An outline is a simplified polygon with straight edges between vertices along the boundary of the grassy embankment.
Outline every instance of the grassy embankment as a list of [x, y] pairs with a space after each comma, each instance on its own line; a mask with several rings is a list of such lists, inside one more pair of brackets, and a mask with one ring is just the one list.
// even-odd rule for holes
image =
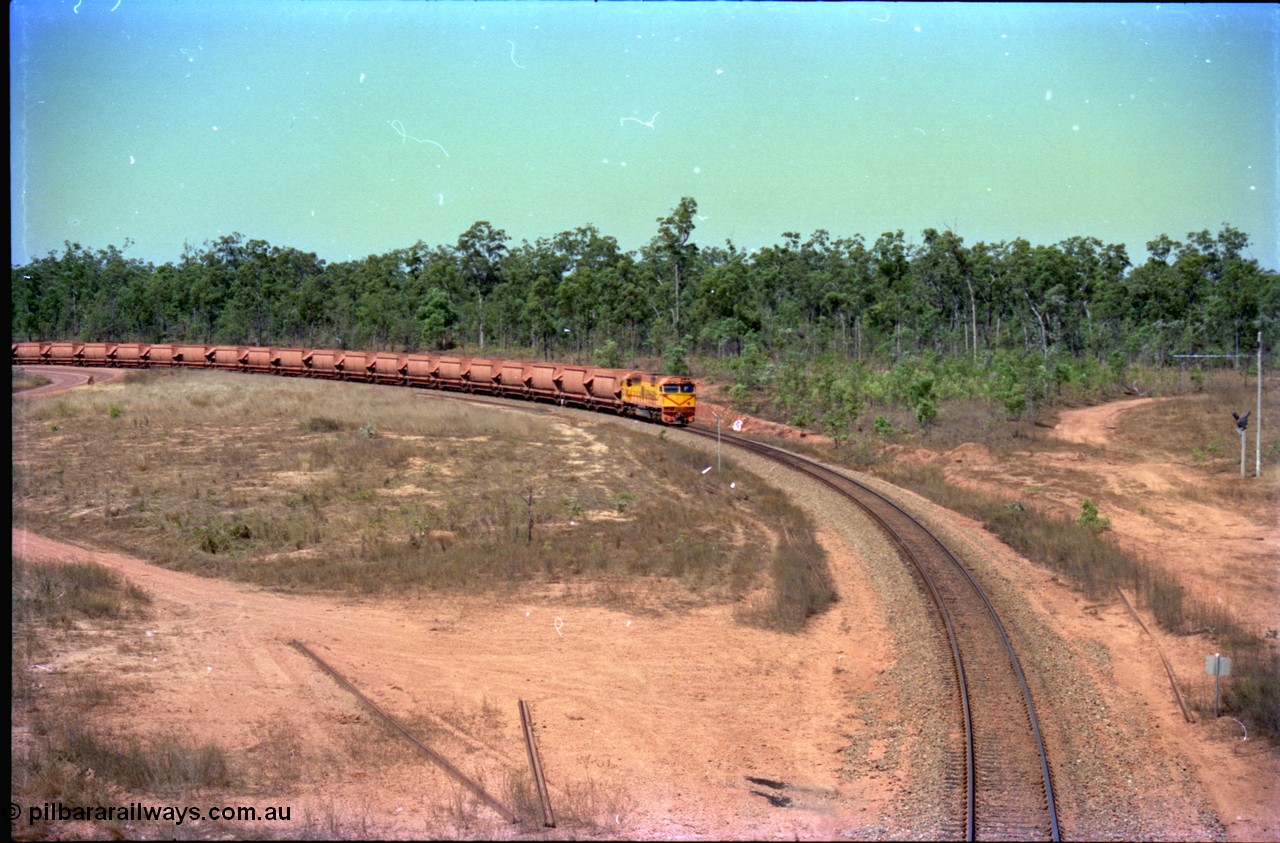
[[[30, 822], [25, 809], [51, 802], [70, 806], [117, 805], [121, 790], [165, 796], [230, 784], [228, 758], [216, 744], [190, 742], [177, 735], [152, 735], [143, 740], [97, 730], [90, 725], [89, 715], [128, 696], [128, 682], [114, 670], [63, 670], [46, 663], [68, 645], [90, 649], [123, 625], [146, 620], [151, 599], [146, 592], [125, 583], [107, 568], [89, 563], [34, 565], [15, 558], [12, 565], [11, 764], [13, 802], [24, 810], [22, 816], [10, 819], [15, 839], [44, 839], [67, 823]], [[127, 837], [123, 822], [103, 824], [108, 833]]]
[[26, 369], [20, 368], [12, 368], [11, 373], [12, 387], [11, 392], [16, 393], [25, 390], [35, 388], [50, 383], [48, 379], [42, 377]]
[[[152, 597], [94, 563], [29, 563], [15, 557], [12, 570], [11, 754], [12, 802], [21, 812], [10, 820], [13, 840], [40, 840], [70, 836], [91, 839], [362, 839], [385, 834], [387, 819], [372, 812], [362, 799], [334, 787], [333, 770], [350, 770], [388, 782], [418, 781], [423, 760], [383, 723], [362, 714], [360, 727], [337, 731], [337, 745], [322, 748], [307, 739], [296, 719], [277, 718], [254, 725], [255, 740], [248, 746], [191, 738], [175, 725], [156, 731], [146, 719], [130, 715], [149, 695], [149, 675], [156, 670], [152, 653], [168, 665], [172, 646], [140, 632], [153, 620]], [[28, 810], [48, 805], [69, 809], [128, 805], [137, 802], [154, 807], [287, 806], [288, 821], [261, 823], [203, 819], [102, 820], [82, 821], [29, 816]], [[422, 740], [458, 758], [466, 756], [466, 748], [449, 743], [459, 733], [496, 745], [512, 739], [497, 709], [486, 700], [479, 707], [458, 705], [403, 719], [407, 728]], [[605, 785], [589, 777], [561, 787], [556, 809], [562, 827], [589, 834], [604, 829], [629, 808]], [[444, 833], [485, 837], [500, 820], [484, 805], [456, 786], [421, 795], [418, 816]], [[510, 763], [488, 771], [486, 787], [520, 817], [519, 834], [536, 839], [542, 835], [541, 810], [526, 766]]]
[[[406, 390], [204, 372], [138, 374], [129, 381], [14, 406], [14, 525], [132, 552], [175, 569], [295, 591], [396, 596], [415, 590], [482, 592], [500, 595], [567, 582], [580, 600], [662, 613], [729, 601], [743, 623], [792, 632], [836, 598], [808, 519], [779, 493], [725, 459], [723, 475], [704, 475], [705, 456], [676, 444], [652, 426], [602, 426], [459, 405]], [[137, 634], [147, 621], [149, 598], [97, 565], [31, 565], [13, 560], [13, 796], [20, 803], [123, 804], [133, 799], [256, 801], [244, 794], [272, 793], [272, 803], [318, 793], [334, 764], [394, 777], [417, 762], [385, 728], [350, 741], [336, 757], [313, 750], [298, 729], [276, 722], [249, 748], [149, 731], [143, 722], [123, 730], [102, 725], [103, 712], [121, 712], [147, 687], [142, 668], [63, 670], [65, 657], [132, 664], [135, 648], [162, 646]], [[497, 710], [488, 705], [405, 718], [409, 730], [431, 744], [458, 733], [505, 740]], [[556, 807], [564, 827], [591, 830], [625, 809], [607, 789], [589, 779], [565, 790]], [[322, 837], [376, 834], [376, 821], [350, 807], [335, 804], [294, 817], [286, 835]], [[489, 788], [531, 824], [540, 815], [526, 770], [490, 771]], [[441, 828], [484, 833], [487, 809], [467, 797], [445, 795], [430, 811]], [[244, 827], [169, 827], [155, 833], [199, 836], [272, 832]], [[16, 836], [43, 838], [51, 825], [13, 823]], [[124, 837], [144, 832], [115, 824], [99, 830]]]
[[[1135, 592], [1163, 629], [1179, 635], [1209, 635], [1215, 649], [1233, 657], [1232, 677], [1224, 683], [1223, 711], [1250, 723], [1250, 729], [1280, 737], [1280, 662], [1266, 636], [1275, 632], [1245, 627], [1220, 603], [1197, 598], [1181, 584], [1176, 571], [1121, 549], [1107, 531], [1106, 512], [1127, 502], [1101, 488], [1086, 498], [1097, 508], [1097, 518], [1089, 519], [1083, 507], [1068, 516], [1040, 499], [1034, 486], [999, 494], [979, 491], [949, 482], [938, 464], [897, 458], [920, 447], [941, 453], [966, 443], [981, 443], [1010, 465], [1028, 451], [1064, 452], [1082, 447], [1056, 440], [1035, 424], [1011, 420], [1000, 405], [969, 396], [939, 402], [937, 418], [926, 432], [913, 422], [908, 409], [888, 404], [867, 406], [863, 415], [893, 419], [890, 435], [876, 435], [868, 423], [866, 432], [835, 449], [839, 459], [920, 494], [938, 504], [978, 520], [1026, 558], [1063, 574], [1083, 593], [1095, 599], [1112, 599], [1117, 587]], [[1137, 408], [1124, 415], [1107, 454], [1124, 461], [1140, 453], [1192, 468], [1204, 482], [1181, 484], [1163, 494], [1192, 506], [1199, 504], [1250, 512], [1263, 519], [1280, 505], [1280, 424], [1270, 423], [1264, 438], [1263, 477], [1254, 478], [1255, 444], [1252, 427], [1246, 456], [1247, 478], [1240, 478], [1240, 445], [1229, 411], [1255, 408], [1257, 397], [1254, 376], [1225, 370], [1201, 375], [1169, 369], [1127, 373], [1152, 396], [1178, 399]], [[1087, 395], [1069, 390], [1054, 402], [1042, 405], [1039, 416], [1048, 419], [1062, 406], [1126, 396], [1114, 389], [1094, 389]], [[1279, 385], [1269, 383], [1264, 392], [1264, 418], [1280, 419]], [[833, 449], [818, 449], [830, 459]]]
[[723, 474], [704, 474], [705, 457], [647, 425], [606, 425], [470, 406], [413, 390], [210, 372], [137, 374], [123, 385], [82, 390], [15, 409], [14, 521], [53, 536], [84, 537], [140, 555], [172, 568], [284, 589], [391, 595], [418, 588], [506, 592], [553, 582], [570, 582], [584, 599], [652, 610], [734, 602], [742, 622], [792, 633], [835, 599], [824, 556], [806, 516], [782, 495], [726, 459]]

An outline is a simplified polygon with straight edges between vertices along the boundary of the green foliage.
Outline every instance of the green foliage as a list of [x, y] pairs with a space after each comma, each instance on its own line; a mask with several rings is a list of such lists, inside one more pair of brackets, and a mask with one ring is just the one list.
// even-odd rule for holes
[[427, 294], [425, 300], [418, 310], [416, 315], [421, 325], [421, 336], [424, 343], [430, 348], [443, 349], [448, 347], [447, 338], [458, 322], [458, 316], [446, 292], [439, 288], [433, 288]]
[[892, 368], [896, 377], [864, 387], [867, 402], [900, 402], [922, 369], [935, 376], [935, 403], [949, 399], [965, 367], [1034, 356], [1047, 366], [1034, 380], [1017, 372], [1027, 406], [1009, 405], [1020, 415], [1032, 415], [1036, 401], [1089, 381], [1124, 382], [1129, 364], [1163, 364], [1179, 353], [1240, 353], [1252, 349], [1259, 329], [1268, 348], [1280, 343], [1280, 274], [1247, 257], [1248, 236], [1226, 224], [1219, 233], [1190, 232], [1183, 243], [1160, 234], [1144, 264], [1133, 267], [1123, 247], [1079, 235], [1048, 246], [1022, 240], [968, 245], [955, 232], [927, 229], [917, 245], [903, 231], [885, 232], [869, 245], [860, 234], [838, 239], [819, 229], [807, 239], [794, 232], [753, 253], [696, 243], [697, 201], [684, 196], [668, 215], [656, 219], [655, 235], [645, 247], [631, 253], [590, 225], [517, 246], [488, 222], [478, 220], [452, 244], [412, 245], [359, 259], [326, 263], [316, 255], [231, 233], [186, 249], [177, 260], [157, 266], [128, 258], [115, 245], [95, 251], [76, 243], [11, 270], [11, 335], [15, 340], [48, 339], [167, 341], [413, 350], [467, 345], [540, 350], [546, 357], [589, 355], [613, 342], [622, 358], [668, 354], [677, 337], [685, 354], [747, 359], [740, 381], [754, 391], [758, 360], [840, 358]]
[[597, 348], [594, 354], [594, 359], [595, 365], [606, 368], [622, 368], [623, 364], [623, 356], [620, 348], [614, 339], [609, 339], [601, 347]]
[[681, 375], [688, 375], [690, 371], [686, 358], [686, 349], [683, 343], [677, 343], [667, 347], [663, 354], [663, 370], [664, 374]]
[[741, 353], [730, 364], [730, 370], [734, 377], [735, 385], [741, 386], [744, 390], [751, 391], [757, 389], [766, 382], [768, 376], [767, 367], [768, 362], [758, 342], [749, 339], [745, 344]]
[[1077, 520], [1079, 525], [1096, 533], [1106, 530], [1110, 525], [1110, 520], [1099, 516], [1099, 512], [1095, 504], [1089, 498], [1082, 501], [1081, 514]]
[[927, 375], [923, 375], [914, 380], [908, 388], [908, 399], [918, 422], [922, 428], [928, 428], [936, 418], [937, 412], [933, 387], [934, 383], [933, 378]]

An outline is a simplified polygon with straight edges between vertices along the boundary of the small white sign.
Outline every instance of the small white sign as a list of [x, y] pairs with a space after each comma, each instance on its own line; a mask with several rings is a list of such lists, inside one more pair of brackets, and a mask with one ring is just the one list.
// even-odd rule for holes
[[733, 431], [741, 431], [744, 423], [743, 419], [738, 419], [733, 422], [732, 427]]
[[1230, 676], [1231, 658], [1218, 655], [1206, 657], [1206, 665], [1205, 672], [1207, 675]]

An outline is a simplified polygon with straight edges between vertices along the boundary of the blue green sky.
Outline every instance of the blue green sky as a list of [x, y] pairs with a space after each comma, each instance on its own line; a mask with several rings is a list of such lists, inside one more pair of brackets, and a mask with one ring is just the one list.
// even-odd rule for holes
[[1148, 240], [1231, 224], [1251, 235], [1251, 256], [1276, 269], [1280, 7], [1273, 4], [1072, 4], [426, 2], [89, 0], [18, 0], [10, 3], [12, 260], [17, 265], [74, 241], [93, 249], [133, 242], [126, 254], [159, 263], [179, 259], [183, 249], [234, 232], [342, 261], [413, 244], [452, 244], [476, 220], [488, 220], [519, 244], [592, 223], [631, 250], [647, 243], [683, 195], [698, 200], [697, 243], [753, 249], [779, 241], [784, 232], [876, 235], [900, 228], [917, 243], [923, 228], [952, 228], [970, 243], [1024, 238], [1043, 244], [1080, 234], [1127, 245], [1136, 263]]

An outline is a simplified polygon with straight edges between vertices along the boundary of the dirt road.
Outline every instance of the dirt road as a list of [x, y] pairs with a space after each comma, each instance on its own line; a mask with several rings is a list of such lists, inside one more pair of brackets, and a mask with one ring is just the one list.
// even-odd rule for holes
[[[153, 594], [152, 617], [89, 646], [57, 653], [51, 669], [112, 677], [137, 690], [122, 707], [104, 707], [98, 725], [129, 736], [168, 731], [218, 743], [253, 768], [243, 802], [267, 792], [272, 803], [289, 802], [303, 818], [287, 833], [358, 837], [530, 836], [467, 802], [460, 787], [378, 729], [357, 704], [288, 643], [300, 639], [460, 767], [502, 796], [507, 779], [528, 775], [515, 701], [531, 702], [552, 795], [565, 834], [636, 839], [899, 839], [928, 833], [911, 735], [921, 726], [901, 707], [907, 642], [895, 636], [883, 570], [893, 559], [838, 529], [823, 532], [842, 600], [799, 637], [741, 627], [727, 606], [687, 612], [611, 610], [565, 583], [511, 596], [424, 595], [392, 601], [296, 596], [166, 570], [127, 556], [53, 542], [14, 527], [13, 553], [36, 562], [94, 558]], [[1069, 834], [1120, 838], [1280, 840], [1279, 762], [1273, 749], [1232, 738], [1233, 724], [1182, 724], [1154, 648], [1120, 605], [1089, 606], [1051, 575], [1020, 560], [971, 523], [940, 512], [959, 542], [1019, 589], [1046, 632], [1042, 647], [1067, 654], [1087, 709], [1057, 708], [1074, 719], [1064, 726], [1097, 766], [1097, 792], [1065, 794]], [[1020, 482], [1037, 467], [1001, 466], [969, 447], [945, 458], [976, 482]], [[1110, 406], [1064, 418], [1059, 434], [1083, 442], [1103, 440], [1118, 411]], [[1194, 682], [1203, 643], [1156, 634], [1188, 682]], [[1087, 455], [1075, 462], [1102, 482], [1133, 482], [1106, 458]], [[1059, 742], [1057, 764], [1079, 764]], [[1203, 815], [1209, 805], [1223, 826]]]

